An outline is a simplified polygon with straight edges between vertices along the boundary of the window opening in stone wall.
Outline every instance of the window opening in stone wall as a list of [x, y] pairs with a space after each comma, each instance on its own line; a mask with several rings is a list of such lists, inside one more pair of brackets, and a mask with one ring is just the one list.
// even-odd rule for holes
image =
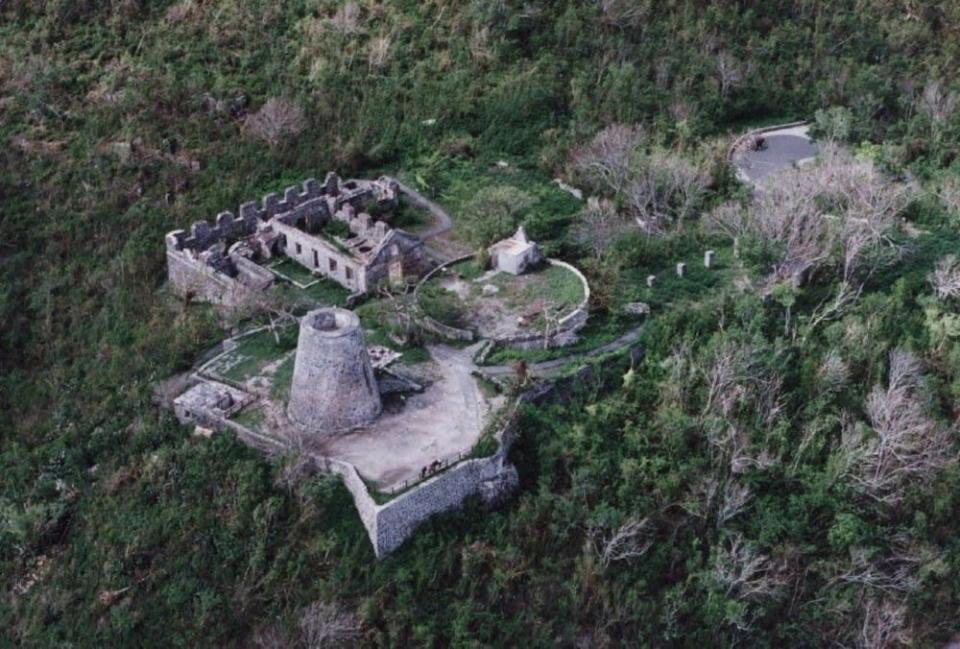
[[314, 267], [319, 267], [319, 256], [317, 251], [313, 249], [313, 259]]
[[337, 268], [337, 264], [336, 260], [331, 258], [330, 260], [329, 258], [329, 270], [332, 272], [336, 272]]

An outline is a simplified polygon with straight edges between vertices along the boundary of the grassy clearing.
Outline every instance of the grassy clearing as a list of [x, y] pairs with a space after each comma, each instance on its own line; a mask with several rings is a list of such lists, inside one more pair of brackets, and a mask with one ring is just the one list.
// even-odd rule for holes
[[580, 202], [554, 184], [551, 177], [522, 160], [507, 158], [508, 167], [496, 165], [499, 159], [470, 159], [429, 155], [409, 161], [406, 175], [411, 183], [445, 207], [454, 222], [454, 227], [449, 236], [458, 243], [467, 243], [463, 238], [464, 208], [477, 196], [490, 188], [505, 185], [515, 187], [532, 196], [536, 202], [520, 219], [530, 236], [542, 244], [548, 255], [556, 255], [562, 248], [561, 240], [574, 215], [582, 206]]
[[273, 381], [270, 393], [272, 398], [277, 401], [285, 403], [289, 397], [294, 369], [295, 355], [291, 354], [276, 369], [273, 375]]
[[284, 278], [292, 281], [303, 286], [310, 284], [318, 280], [319, 277], [300, 264], [288, 258], [271, 265], [270, 269]]
[[255, 430], [265, 421], [265, 413], [259, 405], [253, 404], [247, 406], [236, 415], [233, 419], [236, 423], [250, 429]]
[[[499, 312], [501, 317], [533, 316], [528, 328], [532, 331], [541, 331], [544, 325], [543, 310], [548, 307], [562, 308], [562, 316], [572, 312], [584, 298], [583, 287], [577, 276], [564, 267], [547, 265], [519, 276], [501, 272], [493, 275], [485, 282], [475, 281], [486, 273], [471, 259], [451, 267], [451, 272], [460, 276], [455, 280], [450, 273], [438, 275], [422, 287], [419, 295], [421, 307], [425, 313], [441, 323], [456, 327], [472, 327], [478, 320], [481, 312]], [[485, 295], [482, 290], [487, 283], [499, 289], [495, 294]], [[459, 281], [459, 292], [454, 292], [447, 287], [454, 281]]]
[[391, 223], [393, 227], [417, 234], [432, 225], [433, 220], [430, 214], [426, 211], [410, 204], [406, 200], [401, 199], [399, 207], [393, 216]]
[[223, 354], [207, 368], [208, 372], [234, 382], [242, 382], [256, 375], [267, 365], [276, 360], [283, 354], [295, 348], [297, 332], [296, 327], [289, 327], [280, 332], [279, 343], [271, 331], [265, 330], [246, 336], [237, 341], [237, 347]]

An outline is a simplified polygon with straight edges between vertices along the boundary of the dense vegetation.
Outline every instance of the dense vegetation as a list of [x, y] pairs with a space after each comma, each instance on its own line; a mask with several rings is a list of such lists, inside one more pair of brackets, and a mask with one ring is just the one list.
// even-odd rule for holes
[[[581, 645], [786, 646], [937, 644], [958, 631], [960, 560], [955, 414], [960, 403], [960, 269], [951, 254], [960, 242], [957, 71], [960, 5], [952, 1], [782, 0], [751, 2], [677, 0], [346, 2], [330, 0], [9, 0], [0, 4], [0, 594], [0, 644], [31, 646], [321, 646], [324, 637], [383, 646]], [[222, 334], [224, 323], [214, 311], [175, 300], [164, 289], [163, 233], [332, 168], [349, 175], [394, 172], [463, 215], [467, 242], [482, 242], [521, 221], [551, 252], [581, 264], [594, 280], [597, 315], [642, 298], [656, 308], [644, 332], [645, 358], [635, 366], [615, 365], [565, 403], [526, 413], [514, 456], [523, 484], [516, 500], [495, 514], [472, 510], [429, 524], [393, 557], [377, 563], [345, 489], [330, 479], [297, 480], [228, 436], [196, 439], [154, 402], [157, 382], [184, 370]], [[845, 142], [858, 155], [835, 168], [903, 189], [881, 215], [880, 237], [855, 238], [862, 230], [815, 231], [816, 254], [770, 234], [778, 213], [750, 202], [725, 163], [729, 135], [755, 123], [814, 116], [820, 135]], [[709, 248], [718, 249], [725, 274], [696, 273], [646, 291], [642, 278]], [[526, 214], [507, 214], [494, 232], [474, 226], [502, 196], [522, 202]], [[601, 198], [583, 211], [548, 181], [559, 174]], [[860, 223], [857, 200], [814, 192], [843, 223]], [[618, 183], [594, 172], [590, 162], [611, 147], [624, 154]]]

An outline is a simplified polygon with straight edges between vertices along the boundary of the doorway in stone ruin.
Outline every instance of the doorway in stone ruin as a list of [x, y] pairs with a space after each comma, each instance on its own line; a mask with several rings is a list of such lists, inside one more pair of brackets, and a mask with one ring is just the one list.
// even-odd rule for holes
[[389, 279], [392, 284], [401, 284], [403, 281], [403, 270], [402, 259], [398, 258], [391, 261], [389, 265]]

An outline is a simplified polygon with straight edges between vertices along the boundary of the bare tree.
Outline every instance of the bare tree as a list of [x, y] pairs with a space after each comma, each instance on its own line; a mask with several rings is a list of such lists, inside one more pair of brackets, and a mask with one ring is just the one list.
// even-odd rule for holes
[[910, 485], [927, 482], [943, 469], [957, 460], [950, 430], [937, 422], [928, 414], [931, 408], [920, 361], [907, 351], [897, 349], [891, 352], [888, 385], [876, 385], [868, 396], [864, 408], [875, 435], [869, 436], [861, 427], [849, 426], [844, 430], [842, 444], [850, 462], [853, 481], [862, 493], [883, 505], [893, 507], [902, 501], [905, 489]]
[[248, 116], [245, 122], [245, 128], [252, 136], [264, 140], [272, 149], [302, 133], [306, 125], [306, 119], [303, 109], [295, 102], [282, 98], [269, 98], [259, 111]]
[[932, 80], [925, 85], [923, 92], [918, 101], [918, 108], [931, 119], [931, 121], [938, 125], [948, 120], [955, 112], [960, 98], [956, 92], [948, 91], [940, 81]]
[[839, 392], [847, 385], [849, 378], [849, 368], [840, 355], [836, 350], [830, 349], [825, 355], [818, 369], [817, 375], [819, 388], [822, 393], [835, 393]]
[[733, 417], [738, 406], [749, 405], [748, 409], [759, 423], [769, 426], [782, 410], [781, 394], [782, 378], [778, 373], [771, 371], [760, 362], [760, 355], [754, 347], [730, 341], [717, 349], [704, 373], [707, 385], [707, 397], [701, 414], [705, 415], [712, 412], [728, 419]]
[[253, 645], [258, 649], [292, 649], [295, 645], [288, 637], [279, 623], [274, 623], [257, 631], [252, 638]]
[[317, 601], [307, 606], [301, 616], [300, 625], [302, 637], [302, 644], [308, 649], [326, 649], [342, 646], [352, 646], [358, 637], [360, 628], [353, 615], [336, 605]]
[[816, 164], [780, 172], [775, 182], [765, 184], [750, 205], [737, 209], [736, 204], [728, 204], [709, 214], [708, 225], [715, 231], [735, 236], [749, 234], [778, 249], [780, 258], [772, 267], [771, 284], [790, 278], [797, 286], [805, 282], [811, 271], [830, 265], [840, 266], [845, 281], [850, 281], [856, 272], [862, 269], [871, 270], [884, 260], [868, 256], [882, 244], [891, 244], [887, 234], [895, 224], [895, 218], [904, 207], [908, 197], [908, 187], [885, 178], [870, 162], [855, 159], [843, 150], [827, 146]]
[[590, 248], [596, 260], [600, 261], [611, 247], [626, 234], [629, 229], [629, 223], [618, 214], [612, 202], [608, 200], [591, 197], [574, 227], [574, 236], [579, 243]]
[[656, 536], [656, 525], [648, 518], [639, 519], [632, 517], [615, 530], [605, 534], [602, 527], [591, 528], [591, 536], [602, 566], [606, 568], [615, 562], [637, 558], [643, 556], [653, 546]]
[[723, 587], [727, 596], [745, 600], [761, 600], [781, 594], [790, 582], [791, 577], [784, 562], [774, 559], [747, 543], [741, 535], [734, 535], [719, 547], [714, 564], [713, 574], [718, 583]]
[[956, 216], [960, 214], [960, 179], [953, 177], [949, 177], [942, 182], [937, 190], [937, 196], [946, 210], [952, 215]]
[[329, 20], [329, 24], [332, 30], [344, 34], [351, 34], [360, 31], [360, 24], [361, 6], [354, 0], [349, 0], [343, 4]]
[[741, 62], [734, 56], [724, 49], [716, 55], [715, 64], [716, 75], [722, 100], [727, 101], [732, 90], [744, 85], [750, 74], [750, 66]]
[[601, 19], [604, 24], [620, 29], [624, 29], [636, 26], [646, 15], [648, 11], [644, 5], [635, 2], [631, 0], [595, 0], [603, 14]]
[[632, 161], [637, 154], [647, 144], [647, 135], [643, 127], [614, 124], [597, 133], [590, 144], [574, 151], [571, 162], [572, 171], [596, 190], [618, 194], [625, 189], [630, 178]]
[[735, 480], [731, 479], [726, 482], [721, 493], [717, 514], [717, 526], [722, 528], [730, 521], [745, 510], [753, 496], [751, 490], [746, 486]]
[[412, 293], [407, 291], [408, 285], [397, 286], [384, 283], [379, 286], [378, 291], [389, 309], [390, 319], [395, 327], [396, 334], [390, 333], [391, 337], [395, 338], [399, 344], [406, 345], [419, 341], [421, 333], [417, 316], [417, 307]]
[[368, 63], [371, 68], [378, 71], [383, 69], [388, 63], [390, 58], [391, 40], [390, 36], [382, 36], [371, 39], [368, 45]]
[[904, 602], [885, 598], [870, 598], [865, 601], [863, 609], [863, 617], [855, 646], [861, 649], [888, 649], [912, 645], [912, 635], [907, 624], [907, 607]]
[[929, 280], [936, 293], [937, 298], [942, 301], [960, 298], [960, 262], [955, 255], [950, 254], [940, 260], [935, 269], [929, 276]]
[[706, 192], [709, 181], [708, 175], [695, 165], [673, 154], [657, 152], [638, 161], [623, 195], [625, 205], [643, 231], [650, 233], [661, 232], [668, 224], [675, 223], [679, 228], [685, 219], [690, 217]]

